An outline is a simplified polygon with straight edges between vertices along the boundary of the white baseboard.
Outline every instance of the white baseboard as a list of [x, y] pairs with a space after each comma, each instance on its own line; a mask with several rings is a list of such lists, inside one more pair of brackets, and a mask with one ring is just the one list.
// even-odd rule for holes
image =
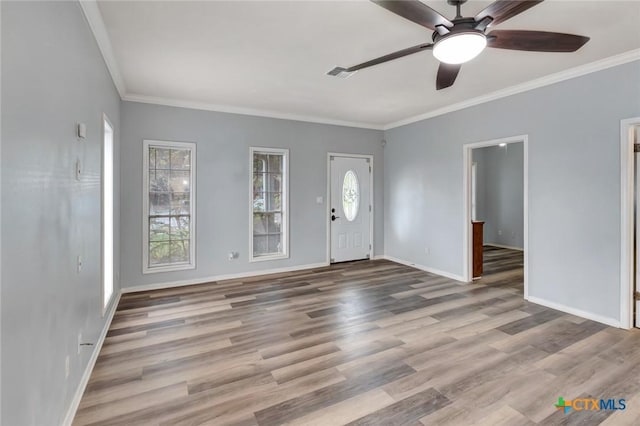
[[121, 290], [112, 302], [112, 305], [108, 313], [104, 326], [98, 339], [93, 349], [91, 356], [82, 376], [63, 422], [63, 426], [71, 426], [92, 372], [105, 339], [121, 297]]
[[527, 301], [560, 311], [591, 320], [605, 324], [617, 328], [621, 328], [621, 322], [617, 319], [599, 315], [553, 302], [533, 296], [525, 297]]
[[122, 288], [122, 293], [128, 293], [162, 289], [192, 285], [201, 284], [218, 281], [251, 277], [263, 275], [276, 274], [288, 272], [293, 272], [307, 269], [311, 269], [329, 266], [328, 262], [317, 263], [279, 268], [245, 272], [230, 274], [226, 274], [186, 280], [181, 280], [161, 283], [141, 285], [126, 287]]
[[404, 260], [390, 256], [385, 255], [380, 257], [400, 264], [401, 264], [425, 271], [431, 273], [462, 282], [466, 282], [462, 276], [454, 274], [444, 271], [440, 270], [430, 267], [418, 264]]
[[483, 245], [488, 246], [507, 249], [520, 251], [524, 251], [524, 249], [520, 247], [519, 247], [504, 245], [496, 243], [483, 243]]

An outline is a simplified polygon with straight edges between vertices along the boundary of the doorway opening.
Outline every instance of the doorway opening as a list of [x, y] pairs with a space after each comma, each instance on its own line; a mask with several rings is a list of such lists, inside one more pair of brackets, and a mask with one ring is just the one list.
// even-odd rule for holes
[[514, 288], [523, 294], [524, 298], [528, 298], [528, 167], [528, 137], [523, 135], [503, 139], [467, 144], [463, 146], [464, 176], [464, 223], [463, 228], [464, 278], [468, 283], [478, 279], [481, 284], [491, 285], [494, 281], [500, 285]]
[[112, 298], [114, 290], [114, 128], [105, 114], [103, 120], [102, 168], [102, 189], [101, 194], [102, 198], [101, 203], [102, 210], [101, 214], [102, 242], [102, 259], [101, 266], [102, 272], [102, 313], [104, 314]]
[[640, 327], [640, 300], [639, 296], [640, 286], [640, 165], [639, 153], [635, 150], [640, 142], [640, 117], [621, 121], [621, 253], [620, 327], [627, 329], [634, 327]]
[[373, 254], [373, 156], [335, 153], [329, 153], [327, 171], [327, 255], [328, 263], [334, 263], [368, 259], [372, 258]]

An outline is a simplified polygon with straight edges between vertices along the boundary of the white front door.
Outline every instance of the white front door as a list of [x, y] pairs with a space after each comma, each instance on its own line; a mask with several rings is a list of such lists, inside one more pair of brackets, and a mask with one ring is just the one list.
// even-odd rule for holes
[[330, 156], [330, 210], [331, 262], [342, 262], [369, 258], [371, 251], [371, 237], [370, 232], [372, 206], [370, 193], [371, 187], [371, 166], [369, 158], [362, 158]]

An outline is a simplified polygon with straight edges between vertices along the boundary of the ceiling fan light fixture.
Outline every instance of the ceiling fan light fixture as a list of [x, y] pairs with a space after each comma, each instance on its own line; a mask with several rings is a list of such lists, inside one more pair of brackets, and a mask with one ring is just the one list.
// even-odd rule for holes
[[452, 33], [445, 36], [436, 42], [433, 48], [433, 54], [435, 58], [444, 63], [451, 64], [461, 64], [470, 61], [481, 53], [487, 45], [486, 37], [482, 32], [476, 31], [463, 31], [465, 32]]

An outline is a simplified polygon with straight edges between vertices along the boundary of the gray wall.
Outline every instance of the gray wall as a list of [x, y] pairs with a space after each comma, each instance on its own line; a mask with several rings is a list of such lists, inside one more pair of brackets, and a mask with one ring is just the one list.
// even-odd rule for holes
[[523, 238], [524, 230], [524, 182], [523, 165], [524, 143], [512, 143], [503, 147], [491, 146], [472, 150], [473, 160], [476, 164], [477, 182], [477, 220], [485, 221], [484, 228], [484, 243], [489, 244], [497, 244], [522, 249], [524, 242]]
[[[375, 218], [374, 223], [374, 254], [383, 254], [383, 149], [381, 143], [384, 134], [379, 131], [187, 109], [128, 102], [122, 102], [122, 146], [121, 155], [122, 175], [121, 281], [123, 287], [179, 281], [199, 280], [214, 276], [305, 265], [326, 262], [326, 192], [327, 152], [342, 152], [374, 155]], [[197, 224], [196, 251], [197, 269], [164, 273], [142, 274], [142, 145], [144, 139], [197, 142]], [[289, 148], [290, 152], [290, 259], [248, 263], [249, 228], [249, 146]], [[227, 256], [230, 251], [239, 251], [240, 258], [229, 262]], [[317, 195], [325, 198], [322, 205], [316, 204]]]
[[[61, 423], [93, 350], [89, 348], [77, 354], [77, 333], [82, 332], [86, 341], [95, 342], [104, 325], [101, 309], [100, 252], [100, 171], [103, 111], [107, 114], [115, 126], [116, 142], [118, 138], [120, 101], [92, 34], [77, 2], [2, 2], [2, 9], [2, 154], [1, 158], [2, 230], [2, 307], [2, 425], [52, 425]], [[75, 139], [74, 128], [77, 122], [87, 123], [88, 138], [81, 142]], [[74, 168], [76, 157], [82, 159], [85, 175], [81, 182], [75, 181]], [[84, 256], [84, 269], [80, 274], [76, 272], [76, 255]], [[65, 358], [68, 353], [70, 357], [70, 376], [65, 380]]]
[[[459, 275], [463, 272], [463, 144], [525, 134], [529, 135], [529, 292], [533, 296], [609, 318], [620, 319], [620, 120], [640, 115], [640, 62], [636, 61], [595, 73], [386, 131], [385, 167], [385, 252], [389, 255]], [[426, 254], [425, 247], [431, 247], [431, 254]]]

